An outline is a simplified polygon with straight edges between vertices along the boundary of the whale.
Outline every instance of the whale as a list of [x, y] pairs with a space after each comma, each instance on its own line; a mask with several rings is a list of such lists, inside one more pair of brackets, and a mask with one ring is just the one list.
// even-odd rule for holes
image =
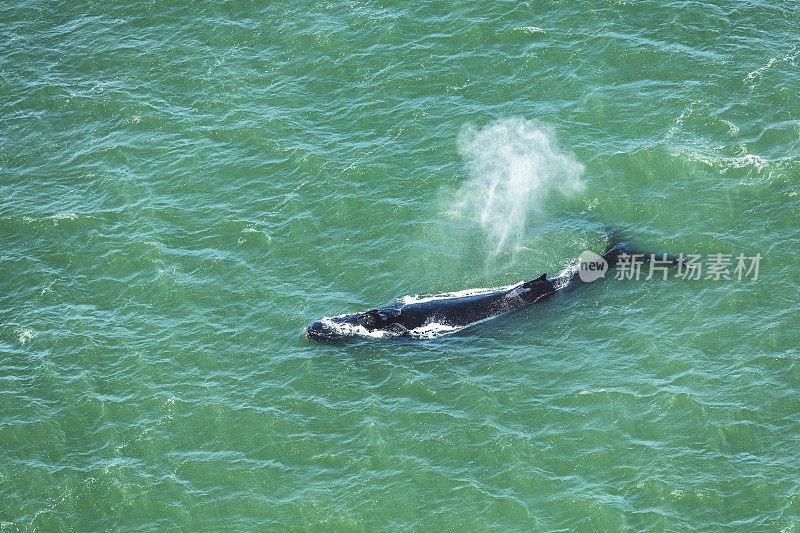
[[[613, 233], [609, 233], [608, 246], [602, 255], [584, 252], [578, 265], [550, 278], [545, 273], [531, 280], [490, 292], [469, 293], [448, 297], [435, 297], [396, 302], [392, 304], [362, 312], [326, 317], [315, 321], [302, 330], [309, 339], [321, 341], [334, 341], [352, 337], [373, 337], [377, 338], [437, 336], [442, 333], [453, 332], [483, 321], [542, 302], [558, 292], [580, 283], [588, 282], [602, 277], [607, 270], [624, 258], [636, 257], [640, 262], [649, 262], [656, 254], [645, 254], [632, 247]], [[677, 264], [678, 259], [662, 254], [664, 263]]]

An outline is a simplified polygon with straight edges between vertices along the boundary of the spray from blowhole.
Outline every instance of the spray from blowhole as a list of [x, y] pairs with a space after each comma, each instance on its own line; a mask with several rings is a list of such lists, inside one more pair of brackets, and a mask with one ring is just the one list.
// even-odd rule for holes
[[531, 216], [544, 214], [547, 204], [556, 196], [569, 197], [580, 192], [585, 187], [581, 177], [585, 168], [573, 155], [560, 149], [551, 128], [526, 119], [510, 118], [496, 121], [481, 129], [466, 125], [459, 136], [459, 150], [467, 162], [471, 177], [455, 192], [453, 210], [459, 215], [476, 221], [482, 229], [489, 249], [493, 255], [520, 246], [525, 237], [525, 230]]

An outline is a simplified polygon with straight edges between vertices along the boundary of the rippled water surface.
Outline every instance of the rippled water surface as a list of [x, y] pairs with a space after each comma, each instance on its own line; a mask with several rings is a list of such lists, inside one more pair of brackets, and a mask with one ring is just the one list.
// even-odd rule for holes
[[[798, 277], [800, 246], [800, 10], [794, 1], [396, 2], [56, 2], [23, 0], [0, 6], [0, 531], [218, 529], [409, 530], [686, 530], [797, 531], [800, 526], [800, 393]], [[543, 304], [439, 338], [323, 344], [303, 338], [300, 328], [319, 317], [368, 309], [409, 296], [500, 286], [563, 270], [584, 250], [603, 251], [603, 226], [618, 225], [649, 251], [762, 255], [758, 280], [605, 280], [557, 295]]]

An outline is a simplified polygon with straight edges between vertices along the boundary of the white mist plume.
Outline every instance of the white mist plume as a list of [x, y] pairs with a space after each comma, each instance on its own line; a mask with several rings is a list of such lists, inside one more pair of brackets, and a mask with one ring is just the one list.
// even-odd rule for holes
[[470, 126], [465, 127], [459, 138], [459, 149], [469, 164], [471, 177], [456, 194], [456, 210], [466, 216], [477, 220], [498, 253], [504, 246], [521, 241], [529, 214], [542, 210], [543, 202], [554, 193], [565, 195], [576, 192], [584, 186], [580, 178], [585, 168], [570, 154], [560, 151], [551, 132], [546, 127], [524, 119], [502, 119], [480, 130]]

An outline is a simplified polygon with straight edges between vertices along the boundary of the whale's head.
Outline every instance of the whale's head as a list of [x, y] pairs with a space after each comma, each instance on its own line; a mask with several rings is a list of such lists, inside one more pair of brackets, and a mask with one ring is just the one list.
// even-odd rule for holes
[[374, 309], [370, 311], [333, 317], [327, 317], [312, 323], [303, 330], [307, 337], [317, 340], [332, 340], [352, 336], [362, 335], [384, 330], [395, 331], [398, 327], [393, 325], [393, 318], [398, 313], [393, 310], [388, 311], [384, 309]]

